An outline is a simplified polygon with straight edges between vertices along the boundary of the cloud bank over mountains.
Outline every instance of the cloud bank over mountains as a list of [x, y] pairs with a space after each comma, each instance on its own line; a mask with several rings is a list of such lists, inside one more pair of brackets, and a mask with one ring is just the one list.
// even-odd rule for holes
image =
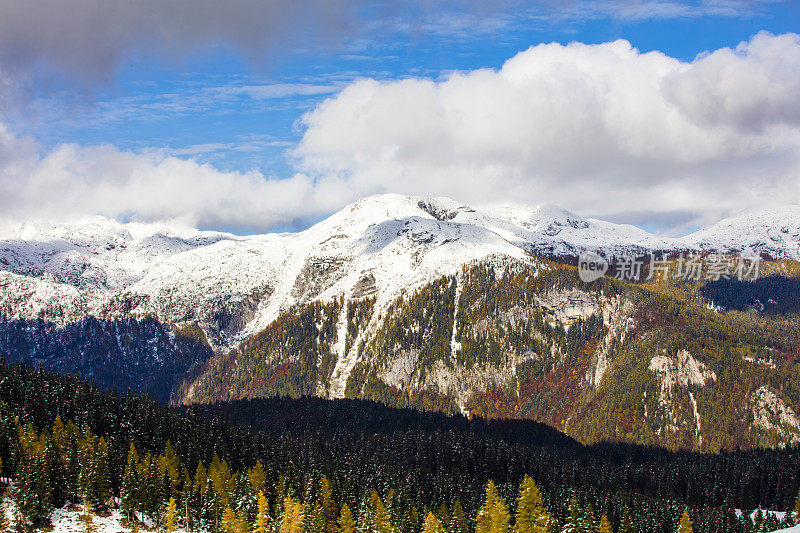
[[354, 83], [304, 117], [307, 129], [297, 152], [303, 170], [314, 175], [343, 176], [355, 191], [396, 185], [408, 191], [452, 195], [456, 190], [468, 200], [500, 200], [512, 198], [528, 202], [554, 201], [578, 212], [613, 217], [636, 208], [667, 217], [676, 213], [676, 224], [689, 213], [716, 218], [721, 210], [735, 210], [749, 205], [755, 196], [774, 201], [800, 201], [800, 79], [800, 36], [793, 34], [775, 36], [763, 32], [733, 49], [722, 48], [685, 63], [657, 52], [641, 53], [624, 40], [597, 45], [573, 44], [542, 44], [515, 55], [498, 70], [487, 69], [455, 74], [443, 81], [412, 79], [384, 82], [365, 80]]
[[600, 44], [540, 44], [511, 57], [501, 68], [459, 72], [442, 79], [358, 80], [324, 101], [301, 119], [302, 139], [292, 151], [297, 174], [280, 179], [253, 172], [227, 172], [161, 152], [131, 153], [109, 146], [62, 145], [47, 152], [33, 139], [20, 137], [0, 126], [0, 212], [10, 218], [73, 217], [90, 214], [149, 221], [178, 218], [204, 227], [243, 227], [256, 231], [331, 212], [359, 196], [383, 192], [449, 196], [475, 204], [496, 202], [555, 203], [582, 214], [641, 224], [657, 224], [674, 232], [761, 203], [800, 203], [800, 35], [761, 33], [732, 49], [721, 48], [687, 62], [657, 52], [641, 53], [624, 40]]

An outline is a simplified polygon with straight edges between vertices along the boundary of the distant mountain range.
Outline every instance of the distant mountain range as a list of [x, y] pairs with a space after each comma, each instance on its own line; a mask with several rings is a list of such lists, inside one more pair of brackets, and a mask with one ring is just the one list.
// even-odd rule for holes
[[[583, 287], [578, 280], [563, 281], [557, 263], [591, 250], [609, 258], [687, 251], [757, 254], [786, 266], [800, 258], [800, 207], [777, 208], [731, 218], [682, 238], [659, 237], [635, 227], [584, 218], [552, 206], [502, 206], [480, 211], [446, 198], [423, 198], [388, 194], [361, 199], [306, 230], [296, 233], [241, 236], [95, 218], [77, 224], [42, 227], [28, 224], [0, 229], [0, 353], [66, 370], [78, 370], [106, 385], [140, 388], [167, 400], [190, 402], [276, 394], [372, 397], [391, 403], [439, 409], [479, 409], [476, 394], [521, 394], [520, 373], [532, 371], [545, 376], [559, 368], [581, 368], [571, 393], [584, 400], [583, 415], [596, 399], [586, 396], [613, 373], [615, 357], [629, 349], [638, 328], [648, 328], [639, 315], [652, 304], [644, 301], [638, 285], [602, 280], [602, 289]], [[718, 382], [719, 371], [692, 350], [699, 339], [687, 339], [684, 344], [664, 341], [664, 361], [653, 355], [645, 360], [660, 410], [675, 399], [671, 387], [691, 389]], [[762, 424], [778, 435], [773, 442], [800, 440], [800, 424], [795, 416], [800, 400], [781, 390], [779, 380], [762, 376], [742, 398], [747, 428], [763, 415], [758, 405], [775, 410], [777, 423]], [[623, 440], [664, 442], [673, 446], [702, 447], [702, 393], [681, 397], [691, 429], [670, 422], [677, 437], [653, 436], [623, 436]], [[518, 406], [516, 414], [548, 422], [583, 440], [618, 436], [614, 431], [570, 431], [570, 419], [578, 413], [546, 404]], [[677, 301], [707, 321], [695, 294], [684, 287]], [[740, 444], [732, 437], [713, 446], [724, 447]], [[768, 437], [756, 436], [741, 442], [763, 444]], [[764, 371], [780, 373], [768, 358]], [[562, 328], [555, 337], [541, 327]], [[733, 434], [734, 427], [716, 433]]]

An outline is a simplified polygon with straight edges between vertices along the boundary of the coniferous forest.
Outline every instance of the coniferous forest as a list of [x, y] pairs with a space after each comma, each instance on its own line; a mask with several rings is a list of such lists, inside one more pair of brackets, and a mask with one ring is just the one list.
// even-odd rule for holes
[[[70, 503], [80, 505], [89, 525], [93, 513], [102, 514], [119, 507], [132, 531], [146, 525], [170, 532], [179, 527], [194, 531], [228, 532], [259, 531], [325, 533], [381, 532], [490, 533], [552, 531], [588, 532], [601, 531], [673, 532], [690, 526], [696, 532], [767, 532], [781, 525], [774, 516], [750, 515], [752, 509], [794, 510], [800, 479], [800, 450], [794, 448], [701, 454], [616, 443], [582, 445], [547, 426], [530, 421], [474, 418], [393, 408], [369, 401], [277, 398], [188, 407], [165, 407], [146, 395], [105, 391], [75, 375], [58, 375], [22, 364], [8, 365], [0, 363], [0, 455], [3, 480], [14, 482], [6, 491], [15, 511], [14, 521], [3, 528], [46, 527], [51, 510]], [[784, 523], [791, 523], [796, 514], [787, 513]]]

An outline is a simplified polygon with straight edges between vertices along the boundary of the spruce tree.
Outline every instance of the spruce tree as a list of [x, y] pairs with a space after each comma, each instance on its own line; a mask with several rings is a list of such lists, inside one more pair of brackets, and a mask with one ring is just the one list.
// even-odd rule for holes
[[52, 508], [51, 503], [51, 494], [49, 484], [49, 473], [46, 468], [46, 464], [38, 454], [38, 444], [28, 439], [29, 435], [23, 445], [23, 451], [17, 465], [17, 469], [14, 481], [14, 489], [11, 494], [13, 502], [16, 506], [17, 512], [25, 522], [35, 522], [48, 515]]
[[128, 454], [126, 467], [124, 473], [120, 492], [121, 502], [121, 508], [129, 520], [131, 520], [135, 511], [139, 509], [139, 488], [140, 482], [138, 478], [138, 464], [139, 460], [137, 450], [132, 442]]
[[585, 507], [582, 519], [580, 522], [580, 529], [581, 533], [594, 533], [599, 526], [599, 523], [594, 513], [593, 505], [589, 502]]
[[583, 514], [578, 501], [574, 495], [570, 500], [569, 509], [569, 514], [563, 530], [564, 533], [582, 533], [583, 518]]
[[[41, 439], [44, 443], [44, 447], [41, 458], [43, 471], [45, 478], [43, 481], [47, 486], [51, 494], [51, 502], [54, 507], [60, 507], [65, 503], [67, 496], [66, 475], [63, 463], [60, 458], [61, 453], [58, 445], [53, 437], [49, 435], [43, 435]], [[58, 432], [63, 430], [57, 427]]]
[[269, 505], [264, 495], [263, 491], [259, 491], [258, 496], [258, 507], [255, 526], [254, 533], [267, 533], [270, 526]]
[[596, 528], [596, 533], [613, 533], [610, 523], [606, 515], [604, 513], [601, 518], [597, 530]]
[[374, 533], [377, 531], [377, 527], [375, 519], [375, 513], [372, 505], [368, 500], [364, 500], [360, 506], [358, 514], [357, 527], [356, 531], [359, 533]]
[[509, 514], [507, 505], [503, 499], [497, 492], [494, 482], [490, 480], [486, 486], [486, 497], [483, 505], [476, 516], [476, 528], [475, 533], [509, 533]]
[[349, 508], [346, 504], [343, 504], [340, 513], [337, 523], [337, 533], [356, 533], [356, 524], [353, 518], [353, 516]]
[[635, 527], [633, 523], [633, 519], [628, 505], [626, 505], [623, 512], [618, 531], [618, 533], [636, 533]]
[[689, 516], [688, 511], [684, 508], [677, 531], [677, 533], [693, 533], [692, 523]]
[[324, 511], [321, 503], [317, 499], [307, 506], [306, 514], [305, 533], [325, 533], [325, 526]]
[[10, 526], [9, 521], [6, 515], [6, 507], [2, 492], [0, 492], [0, 533], [10, 533]]
[[753, 521], [753, 526], [752, 533], [764, 533], [767, 531], [766, 522], [764, 514], [760, 508], [758, 508], [754, 516]]
[[84, 502], [84, 512], [81, 519], [84, 525], [84, 533], [96, 533], [98, 528], [94, 521], [94, 511], [91, 502]]
[[547, 525], [550, 520], [549, 514], [542, 500], [541, 494], [533, 479], [526, 475], [525, 476], [520, 486], [519, 496], [517, 501], [516, 520], [515, 526], [517, 533], [545, 533], [547, 530]]
[[434, 512], [429, 512], [426, 517], [424, 524], [423, 533], [444, 533], [444, 529], [441, 523], [433, 513]]
[[794, 524], [800, 523], [800, 490], [799, 488], [794, 502], [794, 506], [792, 512], [788, 514], [789, 517], [790, 515]]
[[164, 531], [167, 533], [173, 533], [177, 526], [177, 519], [178, 515], [177, 506], [175, 499], [171, 497], [167, 505], [165, 510]]
[[70, 500], [74, 502], [80, 494], [79, 478], [80, 476], [80, 462], [79, 433], [77, 427], [69, 420], [66, 426], [67, 438], [66, 436], [65, 469], [65, 476], [66, 492]]

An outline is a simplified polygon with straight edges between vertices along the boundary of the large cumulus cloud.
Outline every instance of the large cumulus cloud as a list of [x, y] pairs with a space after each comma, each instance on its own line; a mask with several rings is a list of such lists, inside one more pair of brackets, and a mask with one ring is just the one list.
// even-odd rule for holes
[[485, 69], [454, 74], [445, 80], [409, 79], [393, 81], [360, 80], [320, 105], [303, 119], [307, 129], [295, 153], [304, 173], [346, 180], [352, 190], [375, 192], [385, 190], [454, 196], [470, 202], [505, 201], [554, 202], [584, 213], [643, 223], [658, 221], [676, 231], [681, 227], [710, 220], [760, 201], [800, 202], [800, 36], [762, 33], [732, 49], [722, 48], [686, 63], [657, 52], [641, 53], [624, 40], [601, 44], [544, 44], [532, 47], [508, 60], [500, 70]]

